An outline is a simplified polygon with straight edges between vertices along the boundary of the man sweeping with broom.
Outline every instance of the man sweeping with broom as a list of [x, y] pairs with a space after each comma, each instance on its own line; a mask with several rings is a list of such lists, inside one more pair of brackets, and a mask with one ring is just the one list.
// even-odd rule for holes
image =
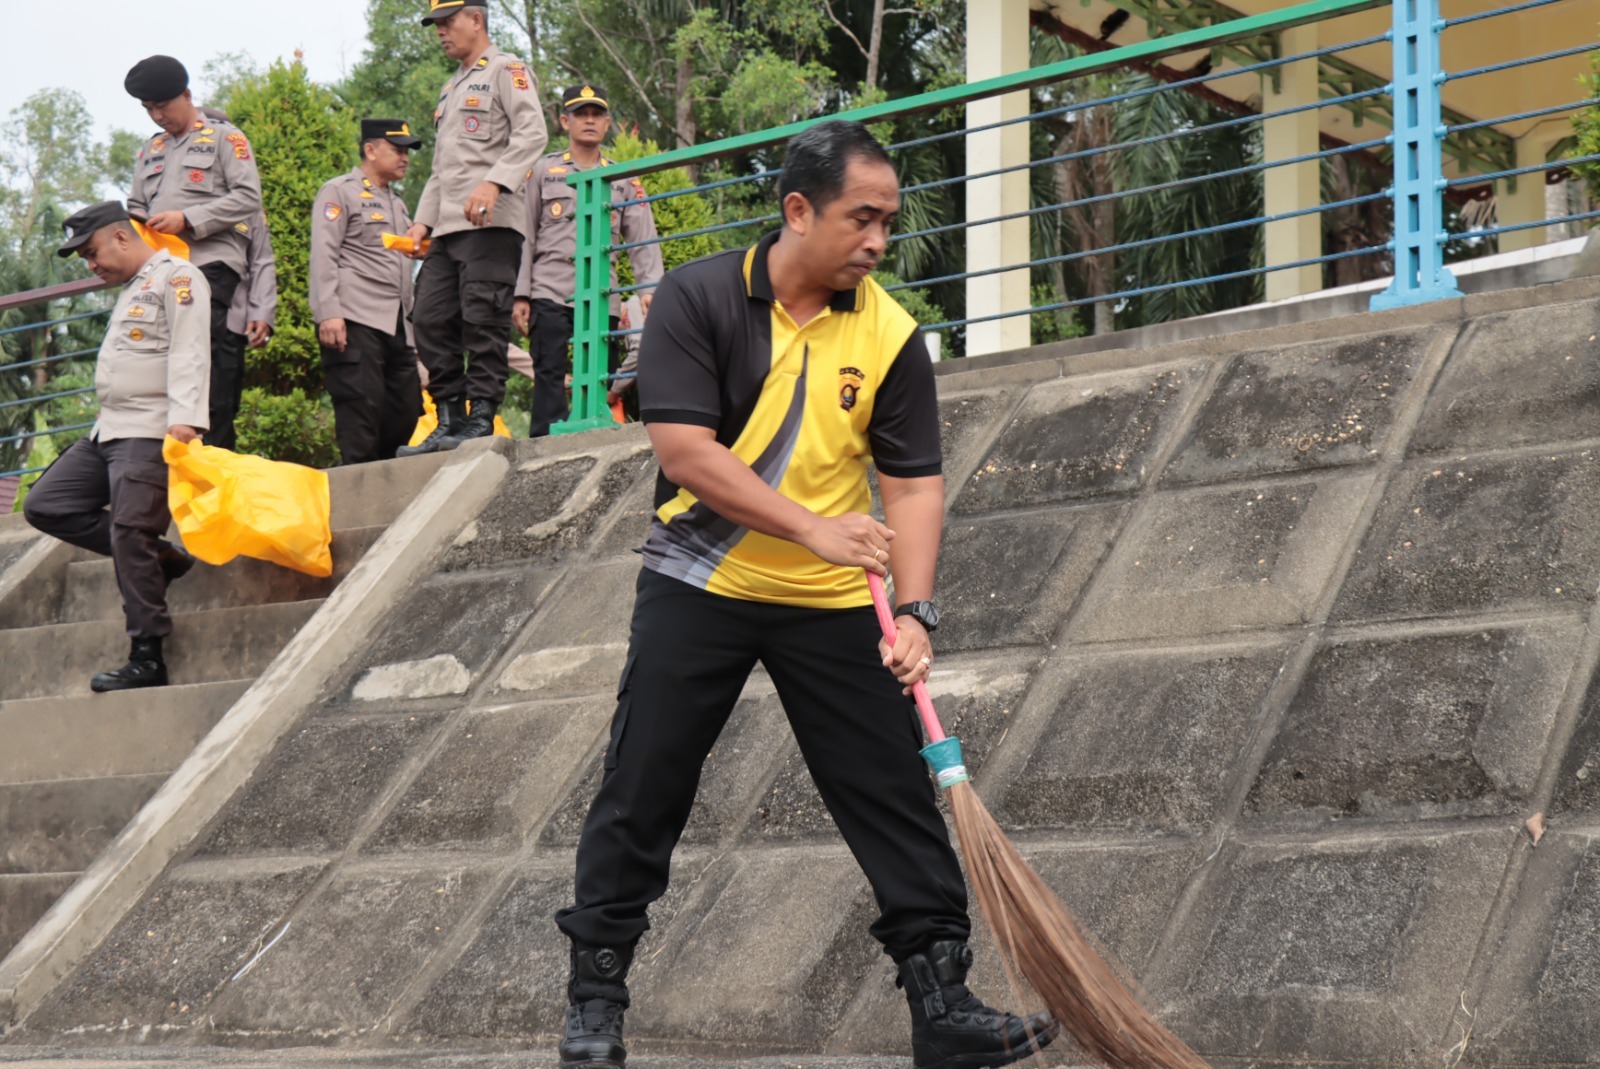
[[[985, 1007], [964, 984], [972, 960], [964, 878], [935, 801], [907, 688], [925, 678], [931, 665], [932, 593], [944, 508], [938, 414], [931, 364], [915, 322], [871, 278], [900, 206], [897, 178], [882, 148], [860, 124], [830, 120], [790, 140], [780, 182], [783, 228], [747, 250], [717, 254], [669, 272], [656, 294], [641, 350], [640, 411], [662, 468], [603, 778], [578, 844], [574, 903], [555, 918], [572, 943], [570, 1002], [559, 1056], [565, 1069], [622, 1065], [626, 977], [650, 905], [667, 890], [670, 857], [689, 815], [703, 764], [758, 660], [775, 685], [819, 793], [872, 886], [882, 912], [870, 930], [895, 962], [910, 1005], [916, 1069], [974, 1069], [1011, 1063], [1047, 1045], [1057, 1028], [1046, 1013], [1023, 1019]], [[899, 600], [897, 641], [882, 647], [865, 576], [893, 572]], [[870, 518], [867, 460], [876, 463], [887, 525]]]

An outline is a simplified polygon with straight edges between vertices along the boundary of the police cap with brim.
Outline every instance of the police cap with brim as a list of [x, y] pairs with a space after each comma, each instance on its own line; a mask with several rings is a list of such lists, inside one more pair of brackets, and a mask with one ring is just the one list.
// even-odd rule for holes
[[68, 217], [62, 224], [66, 240], [58, 249], [58, 256], [66, 258], [81, 250], [88, 242], [94, 233], [104, 227], [129, 220], [130, 216], [121, 201], [107, 201], [85, 208]]
[[183, 64], [171, 56], [156, 55], [142, 60], [131, 68], [125, 79], [125, 90], [135, 99], [146, 102], [159, 103], [171, 100], [182, 94], [189, 87], [189, 76]]
[[374, 118], [363, 118], [360, 125], [360, 139], [362, 143], [374, 140], [385, 140], [400, 148], [412, 150], [422, 147], [423, 141], [412, 134], [408, 124], [398, 119]]
[[579, 107], [587, 105], [598, 106], [609, 112], [609, 103], [603, 91], [589, 85], [585, 84], [580, 86], [569, 87], [564, 91], [562, 101], [562, 109], [564, 113], [570, 113]]
[[429, 25], [448, 18], [463, 10], [476, 8], [487, 13], [488, 5], [487, 0], [429, 0], [429, 11], [421, 20], [422, 25]]

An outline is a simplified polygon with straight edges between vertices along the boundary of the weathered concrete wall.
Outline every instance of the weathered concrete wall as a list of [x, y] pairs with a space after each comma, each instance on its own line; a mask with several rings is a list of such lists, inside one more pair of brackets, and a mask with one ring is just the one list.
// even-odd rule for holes
[[[938, 702], [992, 810], [1180, 1032], [1218, 1063], [1436, 1067], [1470, 1027], [1466, 1065], [1545, 1065], [1600, 1062], [1600, 622], [1600, 432], [1600, 281], [1591, 280], [1143, 350], [1026, 357], [942, 376], [951, 508], [941, 565]], [[549, 916], [570, 895], [571, 852], [606, 737], [654, 471], [638, 429], [522, 447], [497, 497], [471, 521], [216, 820], [10, 1041], [395, 1042], [543, 1042], [559, 1027], [566, 954]], [[886, 961], [864, 935], [872, 898], [822, 810], [768, 685], [754, 679], [710, 762], [675, 872], [636, 967], [630, 1037], [653, 1048], [901, 1053], [908, 1025]], [[1536, 847], [1521, 824], [1537, 810], [1550, 824]], [[991, 960], [985, 988], [1004, 1002]]]

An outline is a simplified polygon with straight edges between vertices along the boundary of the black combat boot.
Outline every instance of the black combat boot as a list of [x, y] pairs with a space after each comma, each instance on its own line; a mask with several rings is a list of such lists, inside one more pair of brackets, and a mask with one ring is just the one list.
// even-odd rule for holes
[[162, 652], [162, 638], [133, 638], [128, 663], [119, 669], [96, 674], [92, 677], [91, 688], [95, 693], [168, 685], [168, 675]]
[[627, 1055], [622, 1036], [624, 1012], [630, 1005], [626, 977], [633, 955], [633, 946], [595, 947], [574, 943], [564, 1037], [559, 1046], [560, 1065], [565, 1069], [622, 1069]]
[[1022, 1018], [987, 1007], [963, 983], [973, 960], [971, 951], [965, 942], [951, 940], [932, 943], [925, 953], [910, 956], [901, 964], [896, 984], [906, 990], [913, 1024], [913, 1052], [915, 1069], [975, 1069], [1002, 1066], [1037, 1052], [1052, 1040], [1060, 1029], [1047, 1012]]
[[466, 404], [464, 398], [437, 399], [436, 410], [437, 426], [423, 441], [415, 445], [401, 446], [395, 454], [401, 458], [432, 453], [444, 449], [453, 449], [455, 444], [447, 445], [441, 444], [453, 434], [466, 419]]
[[190, 572], [198, 560], [183, 547], [163, 540], [157, 557], [168, 585], [182, 578]]
[[463, 420], [457, 422], [454, 430], [440, 440], [439, 448], [443, 450], [453, 450], [466, 441], [477, 438], [492, 436], [494, 432], [494, 422], [498, 409], [498, 403], [474, 398], [470, 403], [470, 411]]

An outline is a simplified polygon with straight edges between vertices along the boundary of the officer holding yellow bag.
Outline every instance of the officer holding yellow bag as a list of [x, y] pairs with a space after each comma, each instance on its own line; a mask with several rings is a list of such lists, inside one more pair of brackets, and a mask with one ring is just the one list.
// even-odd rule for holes
[[89, 435], [73, 444], [34, 484], [24, 504], [25, 519], [37, 529], [70, 544], [113, 559], [132, 644], [127, 665], [93, 676], [90, 688], [97, 692], [167, 685], [168, 677], [162, 646], [173, 627], [165, 596], [169, 583], [187, 573], [195, 558], [162, 538], [170, 523], [167, 466], [161, 454], [165, 435], [187, 443], [207, 428], [209, 402], [211, 293], [206, 278], [190, 263], [149, 247], [134, 230], [122, 203], [113, 201], [88, 207], [65, 220], [61, 257], [78, 253], [101, 280], [123, 288], [115, 302], [97, 361], [95, 383], [101, 412]]

